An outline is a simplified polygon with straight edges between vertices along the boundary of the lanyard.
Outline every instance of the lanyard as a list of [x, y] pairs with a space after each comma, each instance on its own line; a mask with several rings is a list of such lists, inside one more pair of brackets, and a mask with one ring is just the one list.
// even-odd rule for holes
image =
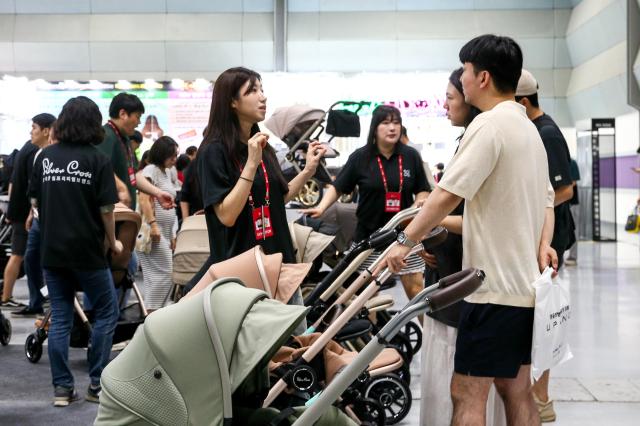
[[[270, 204], [269, 199], [271, 198], [269, 197], [270, 191], [270, 185], [268, 175], [263, 161], [260, 162], [265, 182], [265, 188], [266, 186], [265, 195], [265, 204], [263, 205], [269, 206]], [[250, 190], [248, 200], [249, 204], [253, 209], [254, 207], [254, 202], [252, 194]], [[243, 170], [243, 169], [242, 165], [240, 168], [241, 174]]]
[[132, 154], [130, 148], [124, 141], [124, 139], [121, 133], [115, 124], [110, 120], [107, 123], [112, 129], [117, 136], [121, 143], [121, 147], [123, 150], [125, 154], [127, 162], [129, 163], [129, 167], [133, 167]]
[[[386, 194], [388, 191], [388, 187], [386, 175], [381, 161], [380, 156], [377, 156], [377, 160], [379, 168], [382, 178], [384, 186], [385, 192]], [[400, 183], [398, 192], [402, 192], [403, 182], [403, 156], [399, 154], [398, 158], [399, 168], [399, 179]]]

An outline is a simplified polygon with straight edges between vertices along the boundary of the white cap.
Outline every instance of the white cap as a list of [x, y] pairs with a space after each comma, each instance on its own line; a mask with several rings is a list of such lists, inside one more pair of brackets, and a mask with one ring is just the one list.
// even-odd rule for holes
[[523, 68], [517, 87], [515, 96], [528, 96], [537, 93], [538, 89], [538, 84], [534, 76], [530, 72]]

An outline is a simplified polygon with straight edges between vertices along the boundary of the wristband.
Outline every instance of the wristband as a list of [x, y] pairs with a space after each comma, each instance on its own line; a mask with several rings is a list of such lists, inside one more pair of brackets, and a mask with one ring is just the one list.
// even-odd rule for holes
[[153, 223], [157, 223], [156, 222], [155, 218], [154, 220], [148, 222], [148, 225], [152, 225]]
[[253, 180], [246, 178], [242, 176], [240, 176], [240, 179], [242, 179], [248, 182], [253, 183]]

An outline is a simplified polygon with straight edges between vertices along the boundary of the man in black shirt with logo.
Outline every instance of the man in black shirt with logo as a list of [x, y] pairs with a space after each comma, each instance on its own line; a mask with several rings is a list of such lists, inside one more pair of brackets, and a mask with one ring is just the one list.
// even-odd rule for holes
[[51, 126], [55, 120], [55, 116], [45, 113], [36, 115], [32, 119], [31, 140], [26, 143], [19, 152], [15, 161], [10, 190], [10, 199], [7, 213], [7, 217], [12, 223], [12, 249], [10, 258], [4, 271], [4, 284], [1, 307], [24, 307], [20, 312], [30, 314], [42, 311], [42, 300], [30, 290], [30, 302], [28, 307], [15, 301], [11, 298], [14, 286], [19, 274], [20, 268], [26, 251], [28, 235], [25, 225], [30, 209], [30, 205], [27, 195], [29, 181], [32, 172], [35, 153], [47, 143]]
[[[539, 132], [547, 153], [550, 180], [555, 192], [554, 210], [555, 224], [551, 246], [556, 250], [558, 257], [558, 270], [562, 265], [564, 251], [570, 248], [575, 241], [574, 231], [575, 227], [570, 211], [570, 201], [573, 195], [573, 181], [571, 173], [571, 159], [567, 144], [560, 130], [554, 121], [540, 108], [538, 98], [538, 84], [533, 75], [523, 68], [516, 92], [516, 101], [525, 106], [527, 115], [537, 128]], [[540, 413], [541, 421], [546, 422], [554, 421], [556, 417], [548, 392], [549, 371], [547, 370], [534, 385], [533, 390], [534, 397]]]

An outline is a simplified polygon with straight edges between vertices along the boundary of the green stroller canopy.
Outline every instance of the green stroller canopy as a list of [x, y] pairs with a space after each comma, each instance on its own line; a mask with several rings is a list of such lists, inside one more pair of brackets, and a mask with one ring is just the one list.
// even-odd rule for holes
[[270, 299], [264, 291], [247, 288], [236, 278], [225, 278], [216, 281], [200, 293], [151, 314], [122, 353], [109, 364], [102, 373], [102, 392], [96, 425], [132, 424], [219, 425], [232, 416], [231, 395], [257, 366], [263, 367], [287, 338], [306, 313], [306, 308], [284, 304]]

